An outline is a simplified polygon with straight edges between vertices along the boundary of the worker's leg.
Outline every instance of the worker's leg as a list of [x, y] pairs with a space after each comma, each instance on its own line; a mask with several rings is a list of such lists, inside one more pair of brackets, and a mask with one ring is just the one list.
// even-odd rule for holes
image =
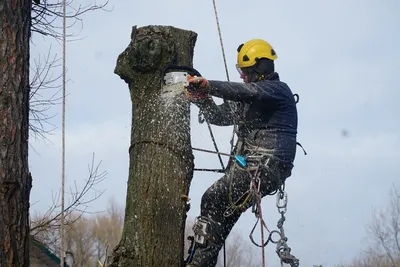
[[[219, 252], [225, 240], [242, 213], [243, 210], [238, 209], [229, 216], [224, 215], [225, 212], [232, 204], [229, 199], [229, 194], [231, 194], [234, 203], [249, 190], [250, 186], [251, 177], [247, 172], [236, 168], [232, 175], [232, 185], [230, 185], [230, 177], [229, 172], [206, 190], [202, 198], [201, 205], [201, 212], [200, 221], [206, 221], [209, 226], [207, 231], [206, 242], [204, 246], [195, 245], [197, 248], [190, 266], [207, 267], [215, 267]], [[280, 186], [284, 178], [288, 177], [287, 171], [285, 174], [286, 177], [281, 176], [284, 172], [275, 166], [271, 167], [262, 177], [260, 191], [262, 196], [269, 194]], [[245, 206], [245, 210], [251, 206], [251, 201]], [[230, 193], [230, 187], [232, 188]]]
[[[207, 231], [207, 235], [204, 246], [196, 245], [196, 249], [191, 265], [199, 267], [214, 267], [217, 261], [219, 252], [226, 238], [233, 226], [241, 215], [241, 212], [236, 212], [229, 217], [225, 217], [224, 214], [229, 205], [229, 175], [225, 175], [211, 186], [207, 190], [203, 195], [201, 202], [201, 215], [198, 221], [206, 221], [209, 226]], [[244, 181], [250, 181], [247, 177], [247, 173], [236, 171], [232, 183], [232, 198], [234, 193], [245, 192], [249, 189], [249, 182], [247, 183]], [[243, 181], [239, 185], [236, 181]]]

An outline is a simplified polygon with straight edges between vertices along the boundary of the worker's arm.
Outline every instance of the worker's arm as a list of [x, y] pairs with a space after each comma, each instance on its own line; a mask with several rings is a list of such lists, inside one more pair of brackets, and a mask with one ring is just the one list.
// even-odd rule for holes
[[249, 103], [254, 102], [276, 102], [277, 99], [281, 97], [279, 91], [281, 90], [273, 83], [263, 83], [262, 87], [259, 83], [228, 82], [226, 81], [219, 81], [211, 80], [209, 81], [202, 77], [196, 77], [189, 79], [189, 81], [191, 88], [198, 92], [203, 91], [210, 95], [222, 98], [226, 100]]
[[272, 100], [276, 98], [276, 93], [272, 86], [264, 86], [262, 87], [254, 83], [230, 82], [209, 80], [208, 83], [208, 93], [214, 96], [224, 98], [222, 99], [240, 102], [244, 102], [267, 101]]
[[234, 113], [231, 109], [230, 105], [227, 101], [219, 105], [216, 104], [211, 97], [211, 96], [205, 98], [200, 101], [193, 101], [194, 104], [196, 104], [204, 115], [205, 118], [209, 123], [220, 126], [226, 126], [233, 125], [234, 123]]

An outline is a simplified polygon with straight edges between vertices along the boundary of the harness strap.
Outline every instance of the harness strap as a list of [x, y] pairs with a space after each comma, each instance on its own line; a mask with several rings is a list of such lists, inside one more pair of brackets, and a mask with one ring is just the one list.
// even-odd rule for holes
[[299, 142], [296, 142], [297, 145], [301, 147], [304, 153], [304, 155], [307, 155], [307, 153], [303, 147]]

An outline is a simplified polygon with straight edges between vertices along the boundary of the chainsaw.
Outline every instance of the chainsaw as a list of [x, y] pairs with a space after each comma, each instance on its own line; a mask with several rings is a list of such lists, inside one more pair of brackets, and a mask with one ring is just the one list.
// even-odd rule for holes
[[172, 64], [167, 66], [164, 70], [163, 75], [163, 79], [164, 85], [170, 86], [168, 85], [182, 84], [185, 88], [185, 89], [190, 91], [191, 87], [189, 87], [189, 83], [188, 80], [195, 77], [202, 77], [200, 73], [195, 69], [192, 67], [188, 66], [172, 65]]

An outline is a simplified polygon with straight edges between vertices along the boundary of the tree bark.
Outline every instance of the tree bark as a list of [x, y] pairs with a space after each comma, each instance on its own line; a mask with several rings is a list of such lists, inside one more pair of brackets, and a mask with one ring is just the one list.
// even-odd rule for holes
[[1, 0], [0, 5], [0, 266], [4, 267], [29, 266], [29, 251], [28, 247], [29, 227], [29, 200], [32, 181], [29, 171], [28, 164], [29, 80], [29, 49], [31, 13], [32, 0], [21, 0], [5, 1]]
[[186, 200], [183, 196], [188, 194], [194, 168], [190, 137], [190, 104], [186, 99], [183, 86], [175, 88], [173, 94], [163, 91], [162, 81], [164, 68], [169, 64], [192, 66], [194, 48], [197, 37], [195, 32], [180, 29], [168, 26], [148, 26], [137, 29], [133, 27], [130, 44], [118, 58], [115, 73], [127, 82], [129, 86], [132, 105], [132, 120], [129, 175], [126, 204], [124, 228], [120, 243], [114, 250], [110, 266], [129, 267], [183, 266], [184, 248], [184, 232], [187, 208]]

